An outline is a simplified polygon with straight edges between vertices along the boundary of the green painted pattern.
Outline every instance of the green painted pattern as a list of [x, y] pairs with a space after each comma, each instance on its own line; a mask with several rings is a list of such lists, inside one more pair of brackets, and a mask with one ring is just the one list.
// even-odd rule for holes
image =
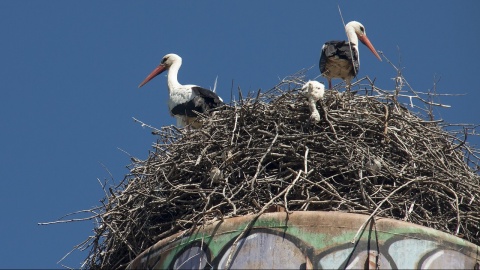
[[[275, 230], [281, 233], [285, 233], [297, 238], [311, 247], [318, 253], [333, 246], [342, 245], [351, 242], [362, 224], [359, 224], [357, 228], [336, 226], [338, 233], [329, 233], [328, 228], [333, 226], [323, 224], [319, 226], [310, 225], [290, 224], [283, 219], [263, 217], [256, 221], [252, 227], [254, 229], [264, 229]], [[245, 228], [249, 225], [251, 220], [246, 220], [242, 222], [230, 223], [231, 228], [226, 231], [219, 232], [211, 228], [218, 228], [215, 226], [207, 226], [205, 231], [200, 228], [195, 234], [177, 240], [163, 248], [161, 253], [165, 256], [164, 263], [159, 267], [164, 268], [169, 267], [176, 254], [192, 242], [203, 241], [211, 253], [212, 259], [218, 257], [223, 249], [241, 234]], [[445, 233], [427, 228], [412, 226], [407, 226], [403, 227], [393, 227], [387, 231], [382, 231], [378, 230], [370, 233], [370, 240], [377, 239], [382, 243], [392, 238], [405, 237], [405, 239], [416, 239], [418, 234], [418, 240], [430, 241], [435, 245], [445, 245], [454, 250], [459, 250], [470, 245], [468, 242], [461, 239]], [[366, 229], [359, 234], [360, 240], [369, 241], [369, 231], [370, 225], [368, 224]], [[325, 228], [326, 233], [320, 233], [320, 226]], [[214, 232], [216, 235], [209, 235]]]

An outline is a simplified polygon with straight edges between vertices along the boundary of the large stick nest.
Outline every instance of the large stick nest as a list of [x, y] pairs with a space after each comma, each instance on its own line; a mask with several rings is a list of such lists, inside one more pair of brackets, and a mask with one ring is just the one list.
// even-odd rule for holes
[[267, 93], [255, 93], [204, 118], [203, 128], [196, 130], [179, 129], [171, 126], [155, 130], [159, 138], [148, 158], [142, 161], [134, 160], [130, 173], [119, 186], [110, 189], [96, 218], [99, 224], [95, 230], [96, 234], [83, 244], [91, 250], [84, 266], [90, 268], [114, 268], [123, 267], [136, 256], [159, 240], [175, 233], [220, 219], [262, 212], [270, 205], [280, 205], [288, 211], [338, 211], [398, 219], [429, 227], [461, 237], [480, 246], [480, 177], [478, 173], [478, 151], [469, 147], [464, 138], [468, 133], [468, 127], [460, 126], [465, 132], [448, 131], [445, 124], [409, 110], [399, 102], [401, 91], [382, 91], [371, 84], [356, 94], [343, 93], [333, 90], [327, 91], [323, 100], [316, 104], [322, 118], [320, 122], [312, 124], [305, 96], [299, 91], [304, 82], [302, 73], [286, 78]]

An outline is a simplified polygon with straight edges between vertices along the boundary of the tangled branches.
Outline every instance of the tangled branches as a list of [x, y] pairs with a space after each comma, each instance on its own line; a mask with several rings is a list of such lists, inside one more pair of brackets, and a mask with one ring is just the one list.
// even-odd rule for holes
[[467, 145], [457, 134], [447, 131], [440, 121], [424, 120], [398, 103], [398, 93], [383, 91], [370, 84], [368, 93], [340, 93], [334, 90], [327, 91], [324, 99], [316, 104], [322, 119], [317, 123], [310, 122], [306, 99], [299, 91], [304, 81], [300, 73], [282, 81], [270, 91], [240, 99], [234, 106], [227, 106], [210, 117], [204, 117], [203, 129], [188, 130], [164, 127], [156, 131], [159, 137], [152, 153], [143, 161], [136, 160], [131, 166], [131, 172], [120, 186], [109, 190], [99, 214], [95, 216], [99, 223], [94, 236], [83, 244], [91, 249], [85, 268], [121, 268], [141, 252], [163, 238], [220, 219], [262, 212], [270, 205], [280, 205], [288, 211], [337, 211], [366, 214], [403, 220], [456, 235], [480, 245], [480, 177], [478, 173], [478, 152]]

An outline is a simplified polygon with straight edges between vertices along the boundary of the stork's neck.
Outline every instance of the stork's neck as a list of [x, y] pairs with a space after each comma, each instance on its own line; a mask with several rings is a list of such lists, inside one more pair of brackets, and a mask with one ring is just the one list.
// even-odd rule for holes
[[358, 46], [358, 44], [359, 40], [354, 28], [350, 25], [347, 25], [345, 29], [347, 34], [348, 40], [356, 50], [357, 53], [358, 63], [360, 60]]
[[168, 84], [168, 88], [170, 92], [174, 89], [176, 89], [180, 87], [181, 85], [178, 81], [178, 72], [182, 63], [180, 62], [174, 62], [170, 67], [168, 71], [167, 82]]
[[354, 28], [348, 25], [347, 24], [345, 31], [346, 29], [347, 38], [348, 36], [348, 41], [354, 44], [358, 49], [358, 37], [356, 33]]

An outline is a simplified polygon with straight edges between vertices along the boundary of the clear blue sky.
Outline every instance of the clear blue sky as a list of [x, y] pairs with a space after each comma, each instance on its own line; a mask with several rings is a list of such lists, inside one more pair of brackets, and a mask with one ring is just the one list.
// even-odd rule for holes
[[[425, 92], [432, 87], [435, 77], [440, 78], [437, 92], [467, 95], [441, 98], [441, 102], [451, 105], [451, 109], [436, 111], [438, 117], [453, 123], [480, 123], [480, 88], [478, 84], [480, 57], [477, 46], [480, 42], [479, 20], [480, 1], [270, 1], [31, 1], [13, 1], [0, 1], [0, 75], [1, 79], [0, 116], [1, 137], [0, 162], [1, 195], [0, 268], [58, 268], [57, 260], [92, 233], [92, 221], [59, 225], [37, 226], [38, 222], [53, 221], [68, 213], [97, 206], [104, 195], [98, 180], [113, 179], [118, 183], [128, 171], [129, 157], [119, 148], [141, 159], [146, 157], [155, 139], [147, 129], [134, 122], [132, 116], [157, 127], [176, 123], [166, 109], [167, 94], [166, 78], [161, 75], [139, 90], [137, 86], [159, 62], [164, 54], [175, 52], [184, 58], [179, 77], [181, 83], [212, 87], [218, 75], [218, 93], [229, 102], [232, 79], [235, 90], [239, 85], [244, 91], [271, 88], [282, 78], [306, 67], [315, 66], [308, 74], [309, 78], [317, 77], [320, 48], [326, 40], [346, 39], [336, 4], [341, 6], [345, 21], [357, 20], [363, 23], [374, 46], [402, 68], [406, 78], [416, 90]], [[392, 89], [395, 72], [386, 61], [380, 62], [362, 45], [360, 76], [377, 77], [377, 87]], [[78, 267], [88, 253], [75, 252], [62, 263], [71, 267]], [[480, 145], [480, 140], [473, 137], [471, 142]]]

